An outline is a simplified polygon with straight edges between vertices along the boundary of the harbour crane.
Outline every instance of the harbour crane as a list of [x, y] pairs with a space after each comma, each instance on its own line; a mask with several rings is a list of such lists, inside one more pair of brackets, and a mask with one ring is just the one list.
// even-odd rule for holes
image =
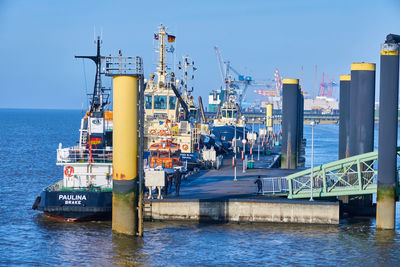
[[[222, 83], [227, 93], [231, 89], [235, 90], [238, 96], [238, 104], [242, 103], [248, 87], [252, 81], [251, 76], [246, 76], [242, 74], [234, 68], [231, 65], [230, 61], [224, 61], [221, 52], [217, 46], [214, 47], [216, 54]], [[238, 76], [237, 80], [232, 77], [230, 70]], [[240, 88], [242, 87], [244, 88], [241, 91]]]
[[[217, 58], [221, 79], [226, 95], [236, 94], [236, 102], [241, 106], [244, 102], [249, 88], [252, 87], [264, 88], [261, 90], [253, 90], [254, 93], [262, 95], [276, 96], [280, 96], [280, 91], [282, 87], [282, 80], [279, 74], [278, 68], [276, 69], [274, 74], [275, 82], [275, 86], [270, 84], [270, 81], [260, 80], [253, 80], [250, 75], [245, 75], [240, 72], [232, 66], [230, 61], [226, 60], [224, 61], [222, 54], [218, 47], [214, 46]], [[234, 78], [232, 74], [238, 76]]]
[[261, 84], [260, 85], [269, 89], [259, 90], [253, 90], [253, 92], [259, 95], [264, 96], [279, 96], [281, 95], [282, 85], [282, 78], [280, 74], [278, 69], [276, 68], [274, 72], [274, 79], [271, 81], [274, 81], [274, 85], [268, 84], [267, 83]]
[[331, 79], [323, 72], [322, 76], [322, 80], [320, 84], [319, 92], [319, 96], [323, 96], [332, 97], [333, 95], [334, 87], [337, 87], [338, 85], [336, 81], [337, 80]]

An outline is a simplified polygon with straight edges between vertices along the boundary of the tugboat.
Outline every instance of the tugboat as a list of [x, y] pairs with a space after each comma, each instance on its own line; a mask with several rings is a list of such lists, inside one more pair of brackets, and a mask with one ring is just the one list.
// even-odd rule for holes
[[107, 220], [111, 219], [112, 203], [112, 132], [113, 126], [112, 115], [112, 111], [105, 110], [109, 103], [109, 89], [102, 87], [101, 80], [101, 65], [105, 58], [100, 55], [100, 46], [101, 40], [97, 38], [97, 56], [76, 56], [76, 58], [91, 59], [96, 65], [96, 71], [93, 94], [90, 97], [90, 108], [81, 120], [79, 145], [72, 147], [63, 148], [61, 142], [57, 151], [57, 165], [64, 167], [63, 175], [63, 179], [56, 183], [45, 188], [39, 197], [37, 197], [32, 208], [36, 210], [43, 211], [45, 216], [58, 219], [69, 221]]
[[236, 127], [236, 139], [243, 139], [243, 127], [246, 125], [241, 116], [240, 108], [236, 101], [236, 95], [233, 88], [229, 88], [226, 92], [226, 96], [224, 98], [225, 101], [219, 105], [217, 112], [216, 117], [213, 122], [213, 125], [211, 131], [215, 135], [216, 139], [221, 142], [226, 151], [232, 149], [232, 141], [235, 135], [235, 125]]
[[[181, 152], [180, 156], [181, 162], [188, 162], [190, 168], [199, 164], [199, 160], [200, 151], [204, 145], [202, 141], [202, 136], [208, 136], [210, 133], [208, 124], [204, 123], [200, 123], [199, 117], [200, 113], [194, 105], [194, 101], [187, 89], [187, 67], [194, 65], [185, 57], [183, 63], [178, 67], [184, 70], [185, 75], [179, 84], [174, 72], [169, 72], [166, 63], [166, 53], [175, 50], [171, 47], [167, 48], [166, 41], [170, 43], [175, 41], [175, 36], [171, 35], [166, 32], [166, 27], [161, 25], [158, 33], [154, 34], [154, 38], [157, 42], [158, 62], [157, 72], [150, 75], [150, 79], [147, 82], [145, 90], [145, 135], [145, 151], [149, 151], [150, 147], [154, 144], [158, 142], [160, 136], [166, 127], [170, 128], [174, 139], [179, 144]], [[180, 88], [179, 85], [183, 87], [185, 92]]]

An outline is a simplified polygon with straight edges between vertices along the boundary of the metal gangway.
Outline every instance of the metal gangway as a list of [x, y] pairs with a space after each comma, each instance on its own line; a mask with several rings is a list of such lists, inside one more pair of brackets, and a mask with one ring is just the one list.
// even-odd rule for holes
[[[341, 196], [356, 195], [373, 194], [377, 192], [378, 155], [378, 151], [366, 153], [354, 156], [324, 164], [314, 167], [312, 171], [309, 169], [292, 174], [285, 177], [288, 184], [288, 199], [305, 198], [310, 198], [312, 192], [312, 197], [322, 197]], [[397, 194], [400, 193], [398, 180], [397, 178], [396, 187]], [[399, 156], [400, 149], [398, 146], [397, 151], [397, 156]]]
[[[283, 177], [269, 177], [263, 179], [263, 195], [267, 195], [286, 196], [290, 199], [310, 198], [312, 193], [313, 198], [339, 196], [373, 194], [377, 192], [378, 155], [378, 151], [375, 151], [331, 162], [314, 167], [312, 171], [308, 169]], [[399, 196], [400, 190], [399, 183], [397, 178], [396, 191]], [[397, 147], [397, 154], [399, 158], [400, 153], [400, 147]], [[396, 168], [399, 172], [400, 167]]]

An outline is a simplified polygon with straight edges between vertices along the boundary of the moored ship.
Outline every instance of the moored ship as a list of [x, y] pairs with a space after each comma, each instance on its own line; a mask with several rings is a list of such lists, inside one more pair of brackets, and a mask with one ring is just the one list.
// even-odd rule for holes
[[194, 105], [194, 100], [187, 88], [187, 67], [192, 64], [186, 59], [180, 64], [180, 68], [184, 68], [184, 78], [179, 82], [176, 78], [174, 72], [168, 72], [166, 61], [166, 52], [174, 49], [168, 48], [166, 42], [174, 42], [176, 37], [166, 33], [166, 27], [161, 25], [159, 31], [155, 34], [155, 38], [158, 42], [157, 50], [158, 54], [158, 64], [156, 73], [150, 75], [150, 79], [147, 82], [145, 90], [145, 150], [149, 150], [150, 147], [158, 141], [159, 136], [163, 136], [165, 127], [172, 129], [172, 135], [175, 141], [179, 144], [181, 152], [180, 157], [183, 162], [188, 162], [189, 168], [197, 165], [199, 161], [200, 151], [203, 145], [204, 136], [208, 136], [210, 133], [208, 124], [199, 122], [200, 115], [199, 108]]
[[57, 151], [57, 165], [63, 166], [63, 179], [56, 183], [45, 188], [35, 202], [32, 208], [43, 211], [46, 216], [63, 220], [71, 221], [94, 220], [108, 220], [111, 218], [112, 200], [112, 130], [113, 126], [112, 117], [112, 111], [107, 111], [106, 107], [109, 103], [109, 89], [102, 87], [101, 80], [101, 64], [104, 59], [100, 54], [100, 45], [101, 41], [98, 37], [97, 42], [97, 56], [76, 56], [76, 58], [84, 58], [93, 60], [96, 65], [96, 72], [93, 95], [91, 95], [90, 108], [81, 120], [80, 137], [78, 146], [63, 148], [61, 142]]
[[217, 112], [216, 117], [213, 122], [212, 130], [212, 134], [214, 134], [217, 140], [221, 142], [226, 151], [232, 148], [232, 142], [235, 136], [235, 130], [236, 132], [236, 139], [243, 139], [244, 133], [242, 132], [246, 132], [245, 122], [242, 118], [239, 105], [237, 104], [234, 89], [229, 89], [231, 90], [226, 90], [226, 96], [224, 97], [225, 101], [220, 103]]

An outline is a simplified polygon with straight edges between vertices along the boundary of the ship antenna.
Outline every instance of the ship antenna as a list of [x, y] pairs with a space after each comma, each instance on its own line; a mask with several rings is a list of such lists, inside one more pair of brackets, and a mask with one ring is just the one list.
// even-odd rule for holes
[[103, 110], [104, 105], [103, 100], [103, 94], [101, 86], [101, 66], [102, 60], [105, 58], [100, 55], [100, 46], [101, 48], [100, 41], [100, 36], [98, 36], [96, 41], [97, 45], [97, 52], [96, 56], [75, 56], [75, 58], [82, 58], [91, 59], [96, 65], [96, 73], [95, 78], [94, 89], [91, 102], [90, 105], [90, 112], [102, 112]]

